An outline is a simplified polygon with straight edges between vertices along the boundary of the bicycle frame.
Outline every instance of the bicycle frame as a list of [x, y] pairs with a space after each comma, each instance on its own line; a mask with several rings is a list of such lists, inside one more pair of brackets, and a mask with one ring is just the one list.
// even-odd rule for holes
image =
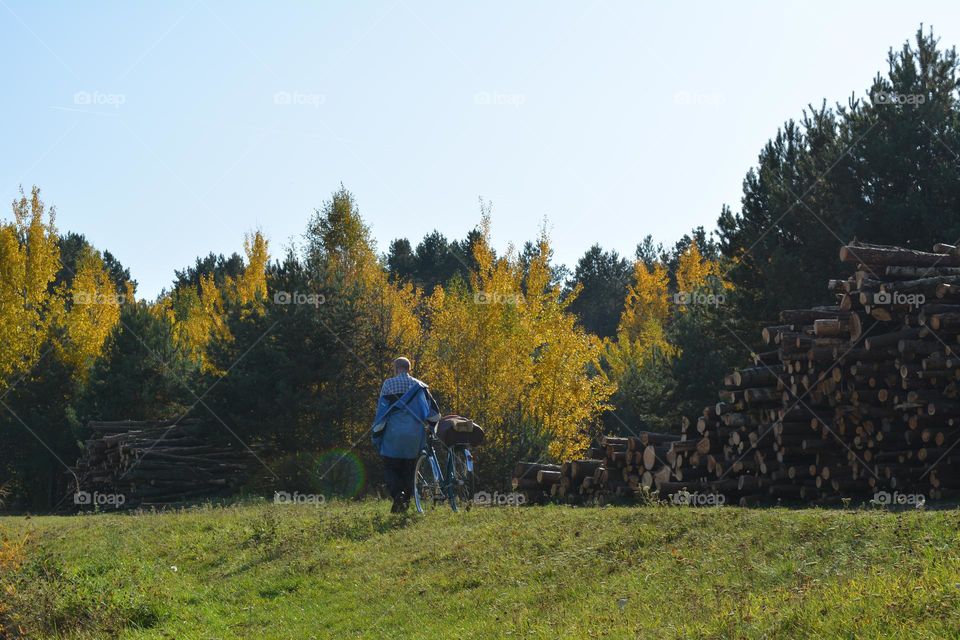
[[474, 471], [474, 466], [472, 454], [469, 449], [469, 448], [464, 445], [462, 449], [465, 455], [466, 464], [468, 472], [473, 473]]
[[444, 476], [439, 464], [435, 449], [432, 442], [428, 442], [426, 453], [430, 462], [432, 471], [434, 475], [434, 479], [442, 486], [444, 483]]
[[446, 498], [452, 505], [455, 498], [455, 488], [453, 480], [455, 476], [454, 463], [454, 456], [456, 451], [463, 451], [467, 472], [471, 474], [474, 472], [474, 463], [472, 454], [466, 445], [443, 445], [447, 452], [445, 464], [446, 472], [445, 474], [437, 454], [435, 445], [439, 441], [430, 429], [427, 436], [427, 442], [423, 453], [428, 457], [435, 484]]

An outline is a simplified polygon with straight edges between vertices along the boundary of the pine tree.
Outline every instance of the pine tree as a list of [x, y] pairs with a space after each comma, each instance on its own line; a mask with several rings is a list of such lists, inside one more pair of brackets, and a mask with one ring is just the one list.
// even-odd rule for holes
[[960, 182], [956, 169], [956, 149], [960, 149], [960, 110], [957, 105], [957, 57], [954, 49], [940, 49], [936, 37], [920, 29], [913, 42], [889, 53], [887, 74], [875, 77], [864, 97], [851, 96], [846, 105], [810, 107], [800, 122], [788, 121], [760, 152], [758, 165], [746, 174], [740, 211], [723, 208], [718, 223], [722, 252], [731, 263], [730, 278], [737, 287], [732, 301], [748, 324], [743, 327], [747, 340], [755, 339], [755, 326], [775, 318], [779, 309], [803, 307], [831, 302], [822, 284], [836, 273], [838, 247], [854, 238], [879, 244], [900, 244], [928, 251], [936, 241], [953, 242], [960, 234], [960, 220], [954, 213], [960, 204]]

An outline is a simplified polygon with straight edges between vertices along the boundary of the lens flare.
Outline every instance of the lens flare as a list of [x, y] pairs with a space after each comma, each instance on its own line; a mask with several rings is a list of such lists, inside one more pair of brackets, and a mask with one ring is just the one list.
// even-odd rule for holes
[[364, 464], [357, 454], [350, 450], [344, 449], [331, 449], [319, 455], [316, 460], [314, 470], [317, 482], [322, 492], [329, 497], [352, 498], [360, 494], [366, 483], [366, 470]]

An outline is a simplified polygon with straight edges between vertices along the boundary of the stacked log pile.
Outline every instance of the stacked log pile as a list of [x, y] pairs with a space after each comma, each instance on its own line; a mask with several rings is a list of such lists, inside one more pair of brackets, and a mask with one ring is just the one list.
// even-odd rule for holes
[[176, 422], [147, 422], [133, 421], [88, 423], [94, 435], [86, 441], [83, 455], [71, 471], [71, 493], [86, 496], [74, 502], [77, 507], [97, 506], [97, 496], [110, 496], [105, 505], [115, 508], [141, 508], [178, 506], [198, 499], [226, 495], [235, 492], [254, 467], [256, 459], [247, 449], [215, 443], [207, 437], [201, 424], [190, 419]]
[[572, 461], [533, 478], [522, 462], [514, 472], [514, 487], [540, 499], [552, 496], [572, 501], [601, 500], [655, 489], [662, 496], [682, 491], [723, 496], [723, 502], [747, 505], [782, 500], [827, 504], [852, 499], [940, 498], [953, 496], [960, 483], [960, 403], [960, 248], [938, 243], [931, 252], [853, 242], [840, 250], [840, 261], [857, 266], [853, 275], [827, 283], [836, 300], [834, 305], [782, 312], [778, 323], [763, 329], [761, 339], [767, 350], [753, 354], [752, 364], [725, 376], [718, 403], [707, 407], [695, 420], [684, 419], [677, 436], [649, 433], [627, 438], [606, 438], [582, 460]]
[[602, 504], [610, 497], [626, 498], [635, 496], [642, 486], [650, 487], [656, 482], [666, 482], [671, 474], [665, 460], [675, 461], [674, 447], [678, 451], [690, 446], [692, 441], [682, 442], [682, 435], [642, 432], [635, 437], [603, 437], [600, 447], [590, 448], [584, 458], [556, 465], [522, 462], [518, 463], [513, 472], [512, 485], [514, 490], [524, 492], [528, 502], [543, 502], [550, 498], [557, 498], [572, 502], [592, 502]]

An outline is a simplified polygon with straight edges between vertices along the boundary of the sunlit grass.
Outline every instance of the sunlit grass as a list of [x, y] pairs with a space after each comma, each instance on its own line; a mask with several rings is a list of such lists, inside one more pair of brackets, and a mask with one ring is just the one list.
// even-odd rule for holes
[[32, 638], [488, 638], [681, 637], [690, 638], [875, 637], [956, 637], [960, 630], [960, 513], [707, 508], [651, 506], [592, 509], [549, 507], [475, 509], [463, 515], [440, 511], [427, 517], [391, 515], [386, 503], [364, 502], [301, 506], [249, 505], [158, 514], [0, 519], [0, 526], [10, 540], [28, 536], [24, 562], [1, 577], [13, 590], [5, 599]]

